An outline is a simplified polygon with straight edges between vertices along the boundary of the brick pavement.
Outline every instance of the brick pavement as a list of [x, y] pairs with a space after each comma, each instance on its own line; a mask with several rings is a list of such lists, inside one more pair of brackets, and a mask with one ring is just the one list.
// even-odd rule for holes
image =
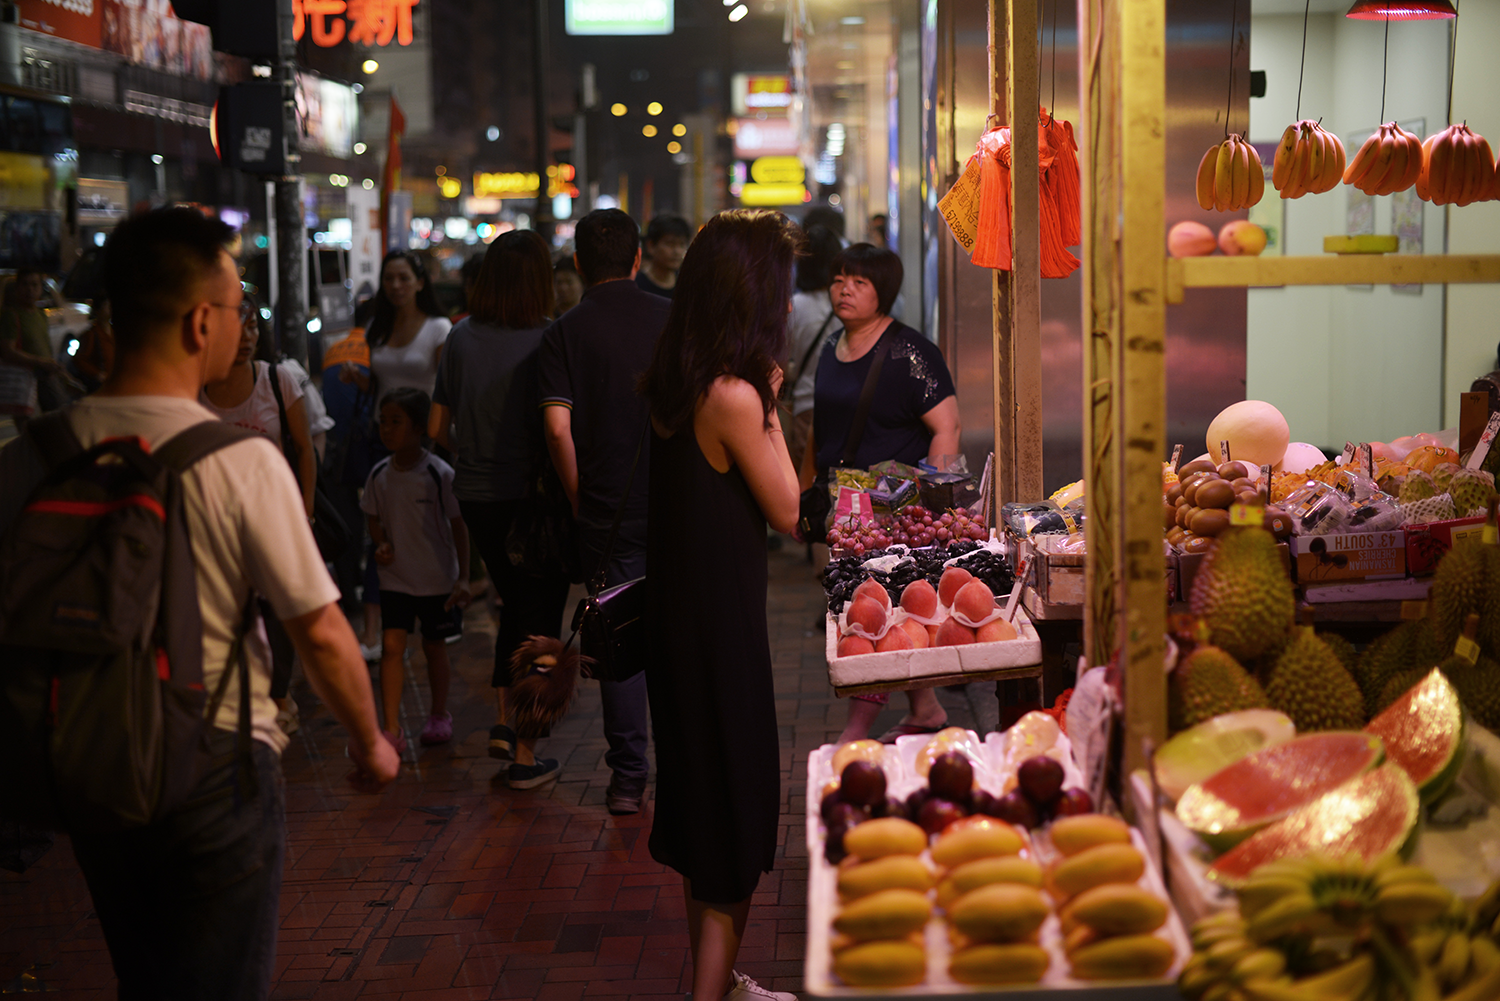
[[[286, 753], [288, 841], [273, 999], [420, 1001], [503, 998], [567, 1001], [597, 997], [659, 1001], [681, 998], [692, 986], [680, 877], [651, 860], [647, 848], [652, 812], [615, 819], [603, 807], [607, 779], [597, 686], [585, 682], [573, 711], [538, 751], [563, 762], [562, 779], [550, 788], [515, 793], [495, 779], [505, 767], [485, 755], [493, 710], [488, 682], [494, 631], [487, 614], [476, 602], [454, 657], [455, 742], [446, 748], [410, 749], [401, 776], [379, 796], [356, 796], [344, 783], [343, 731], [300, 680], [294, 688], [304, 724]], [[806, 852], [803, 834], [806, 756], [841, 730], [845, 711], [827, 685], [822, 634], [810, 628], [821, 607], [821, 592], [797, 546], [770, 555], [768, 610], [782, 751], [782, 813], [776, 869], [760, 880], [738, 967], [770, 988], [800, 989], [805, 931]], [[0, 992], [46, 989], [78, 1000], [114, 997], [112, 971], [89, 897], [65, 839], [22, 875], [0, 871]], [[420, 647], [414, 652], [403, 710], [413, 739], [425, 720], [427, 700]], [[964, 692], [942, 691], [951, 722], [967, 725], [974, 719]], [[899, 696], [876, 724], [876, 733], [896, 721], [905, 702]]]

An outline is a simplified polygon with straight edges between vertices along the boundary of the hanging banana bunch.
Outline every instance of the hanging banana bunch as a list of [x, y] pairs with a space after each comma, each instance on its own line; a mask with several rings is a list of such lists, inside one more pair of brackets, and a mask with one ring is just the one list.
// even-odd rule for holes
[[1500, 194], [1496, 187], [1496, 169], [1489, 144], [1484, 138], [1468, 128], [1466, 123], [1459, 123], [1429, 137], [1423, 144], [1423, 166], [1416, 183], [1417, 196], [1438, 205], [1456, 204], [1462, 207], [1477, 201], [1495, 200]]
[[1416, 184], [1423, 167], [1422, 143], [1415, 135], [1403, 129], [1393, 121], [1382, 125], [1366, 140], [1343, 174], [1343, 181], [1370, 195], [1386, 195], [1406, 190]]
[[1198, 202], [1203, 210], [1240, 211], [1259, 203], [1264, 192], [1264, 173], [1260, 158], [1254, 147], [1237, 134], [1230, 134], [1223, 142], [1210, 148], [1201, 161], [1197, 176], [1196, 193]]
[[1302, 120], [1289, 126], [1285, 131], [1275, 154], [1272, 180], [1282, 199], [1296, 199], [1307, 193], [1320, 194], [1333, 189], [1341, 182], [1346, 164], [1345, 148], [1339, 137], [1323, 129], [1319, 121]]

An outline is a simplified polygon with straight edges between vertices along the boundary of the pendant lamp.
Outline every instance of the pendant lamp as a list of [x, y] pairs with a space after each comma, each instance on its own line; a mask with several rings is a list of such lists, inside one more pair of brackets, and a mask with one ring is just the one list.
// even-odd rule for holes
[[1347, 13], [1348, 18], [1368, 20], [1431, 20], [1457, 17], [1457, 11], [1449, 0], [1356, 0]]

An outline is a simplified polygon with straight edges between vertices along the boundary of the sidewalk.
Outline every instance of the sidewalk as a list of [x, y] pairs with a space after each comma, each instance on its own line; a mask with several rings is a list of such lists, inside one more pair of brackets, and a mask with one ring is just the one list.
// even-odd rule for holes
[[[300, 679], [293, 689], [304, 719], [284, 757], [288, 813], [288, 840], [274, 999], [408, 1001], [509, 998], [567, 1001], [598, 997], [679, 1001], [692, 985], [680, 876], [652, 861], [647, 850], [652, 806], [634, 817], [612, 818], [603, 807], [608, 779], [597, 686], [585, 681], [571, 714], [537, 750], [563, 762], [562, 780], [552, 787], [514, 793], [504, 785], [503, 766], [485, 754], [493, 710], [489, 678], [494, 629], [480, 602], [470, 610], [462, 643], [452, 648], [454, 744], [425, 750], [414, 739], [426, 719], [425, 671], [418, 645], [413, 654], [403, 711], [412, 746], [400, 777], [378, 797], [356, 796], [345, 783], [344, 734]], [[823, 634], [810, 628], [822, 610], [822, 593], [797, 546], [770, 554], [769, 620], [782, 751], [782, 814], [776, 870], [760, 880], [738, 967], [768, 988], [799, 991], [805, 938], [805, 770], [808, 753], [840, 732], [846, 709], [827, 686]], [[114, 998], [112, 970], [85, 886], [65, 838], [22, 875], [0, 871], [0, 992], [48, 990], [70, 999]], [[939, 691], [952, 723], [969, 726], [973, 718], [964, 692]], [[905, 711], [899, 695], [873, 728], [880, 733]]]

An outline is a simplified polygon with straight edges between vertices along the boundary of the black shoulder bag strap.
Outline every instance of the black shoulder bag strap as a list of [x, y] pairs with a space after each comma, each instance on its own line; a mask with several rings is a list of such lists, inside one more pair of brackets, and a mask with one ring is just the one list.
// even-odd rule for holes
[[268, 378], [278, 411], [281, 448], [297, 479], [300, 487], [300, 452], [290, 431], [287, 410], [279, 380], [279, 371], [276, 361], [268, 364]]
[[888, 353], [889, 330], [882, 334], [873, 351], [873, 358], [859, 398], [840, 461], [840, 466], [847, 467], [851, 465], [861, 443], [885, 357]]
[[590, 582], [590, 593], [595, 596], [604, 589], [608, 564], [613, 551], [632, 489], [639, 462], [650, 426], [650, 416], [648, 412], [638, 443], [624, 491], [619, 504], [601, 559], [598, 571]]
[[[793, 382], [800, 380], [813, 356], [822, 345], [824, 340], [824, 336], [830, 324], [836, 315], [831, 311], [820, 326], [814, 338], [802, 357]], [[787, 395], [791, 395], [789, 390]]]

